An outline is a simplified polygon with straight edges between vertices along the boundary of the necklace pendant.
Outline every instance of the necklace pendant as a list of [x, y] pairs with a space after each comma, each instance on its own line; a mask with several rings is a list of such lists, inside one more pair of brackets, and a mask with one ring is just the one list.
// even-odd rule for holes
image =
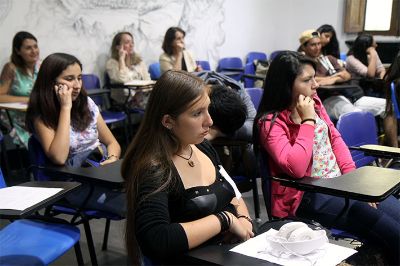
[[192, 160], [188, 160], [188, 164], [190, 167], [194, 167], [195, 165], [195, 164]]

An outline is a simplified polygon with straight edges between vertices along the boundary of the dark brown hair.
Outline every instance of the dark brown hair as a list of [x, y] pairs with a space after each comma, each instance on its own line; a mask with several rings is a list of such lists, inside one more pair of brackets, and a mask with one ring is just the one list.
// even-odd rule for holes
[[181, 32], [184, 36], [186, 35], [185, 31], [178, 27], [170, 27], [166, 32], [164, 38], [162, 46], [162, 48], [166, 54], [171, 55], [173, 54], [173, 41], [175, 40], [175, 36], [176, 32]]
[[[60, 104], [54, 89], [57, 77], [69, 66], [74, 64], [78, 64], [82, 70], [82, 65], [78, 59], [72, 55], [61, 53], [54, 53], [45, 58], [40, 67], [37, 78], [31, 93], [26, 116], [26, 126], [31, 133], [34, 133], [34, 121], [38, 118], [48, 127], [54, 130], [56, 130], [58, 126], [59, 115], [60, 111]], [[92, 118], [88, 105], [86, 92], [82, 85], [82, 88], [76, 100], [73, 101], [71, 112], [71, 124], [73, 128], [79, 131], [85, 130], [89, 125]]]
[[172, 174], [173, 165], [172, 158], [173, 154], [179, 150], [181, 144], [171, 131], [162, 125], [162, 120], [165, 114], [176, 118], [199, 100], [208, 90], [203, 80], [184, 71], [175, 71], [171, 70], [164, 73], [156, 83], [149, 98], [144, 117], [136, 134], [133, 140], [130, 144], [125, 155], [121, 170], [121, 173], [126, 183], [127, 205], [126, 240], [127, 252], [129, 257], [134, 265], [139, 265], [141, 257], [136, 235], [135, 228], [136, 210], [140, 203], [147, 195], [143, 195], [140, 190], [140, 186], [144, 181], [153, 183], [158, 188], [155, 192], [170, 188], [175, 184], [177, 177]]
[[24, 60], [21, 55], [18, 54], [18, 53], [22, 46], [24, 41], [27, 39], [31, 39], [37, 42], [37, 38], [30, 33], [25, 31], [20, 31], [14, 36], [12, 44], [12, 53], [10, 59], [11, 62], [17, 67], [23, 71], [23, 73], [26, 73], [26, 64]]

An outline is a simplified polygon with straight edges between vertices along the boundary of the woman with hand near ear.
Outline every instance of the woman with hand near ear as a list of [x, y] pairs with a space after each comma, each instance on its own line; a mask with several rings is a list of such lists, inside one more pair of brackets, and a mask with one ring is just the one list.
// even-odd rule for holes
[[208, 111], [210, 100], [208, 95], [209, 87], [200, 79], [184, 71], [176, 71], [170, 70], [163, 74], [157, 82], [150, 96], [146, 112], [138, 130], [124, 157], [121, 172], [126, 181], [128, 209], [126, 232], [127, 251], [133, 265], [139, 265], [143, 255], [153, 260], [154, 264], [170, 263], [180, 265], [183, 253], [204, 243], [216, 243], [246, 240], [253, 236], [251, 220], [245, 203], [236, 190], [236, 186], [229, 181], [230, 177], [224, 172], [216, 152], [205, 138], [213, 123]]
[[163, 73], [170, 69], [177, 70], [183, 70], [189, 72], [198, 72], [203, 70], [201, 66], [197, 64], [193, 57], [191, 53], [185, 49], [185, 44], [184, 40], [186, 33], [181, 28], [177, 27], [170, 27], [166, 32], [162, 46], [164, 52], [159, 58], [161, 73]]
[[374, 78], [378, 78], [382, 79], [386, 72], [384, 67], [382, 63], [376, 50], [377, 45], [372, 35], [368, 34], [360, 34], [356, 39], [352, 47], [348, 53], [348, 56], [346, 60], [346, 69], [351, 73], [353, 77]]
[[[56, 53], [48, 56], [43, 62], [36, 81], [32, 91], [26, 115], [26, 125], [35, 138], [39, 141], [46, 156], [51, 162], [57, 165], [66, 165], [74, 167], [79, 167], [85, 163], [89, 157], [95, 153], [100, 154], [103, 158], [99, 164], [103, 165], [114, 162], [119, 159], [121, 148], [104, 121], [97, 106], [82, 87], [82, 66], [79, 60], [72, 55], [60, 53]], [[87, 208], [110, 211], [121, 215], [125, 215], [125, 195], [120, 192], [112, 191], [108, 188], [95, 186], [94, 190], [85, 206]], [[80, 206], [90, 192], [91, 184], [87, 183], [67, 198], [72, 204]]]
[[[313, 60], [297, 53], [287, 51], [279, 54], [271, 63], [264, 85], [264, 91], [255, 121], [253, 133], [254, 137], [254, 146], [268, 158], [268, 164], [272, 176], [277, 176], [285, 174], [295, 178], [302, 178], [307, 175], [316, 178], [334, 178], [354, 170], [355, 166], [348, 149], [343, 140], [331, 121], [316, 92], [319, 85], [315, 79], [316, 64]], [[326, 226], [331, 226], [333, 220], [336, 228], [343, 229], [382, 247], [384, 251], [393, 262], [399, 263], [398, 251], [400, 247], [400, 203], [395, 197], [391, 196], [378, 204], [350, 200], [350, 205], [344, 214], [339, 217], [345, 202], [343, 198], [312, 192], [303, 192], [294, 188], [286, 187], [272, 180], [271, 191], [271, 203], [272, 215], [281, 218], [295, 215], [304, 218], [316, 221]]]
[[[106, 70], [112, 84], [121, 84], [135, 80], [151, 80], [147, 66], [139, 54], [134, 51], [134, 40], [132, 34], [128, 32], [119, 32], [114, 36], [111, 47], [111, 57], [106, 64]], [[124, 103], [129, 94], [130, 90], [128, 89], [111, 89], [111, 96], [116, 102], [120, 104]], [[136, 96], [129, 100], [129, 104], [134, 105], [133, 107], [140, 107], [144, 108], [148, 98], [141, 92], [137, 92], [136, 94], [132, 94], [131, 97]], [[145, 97], [147, 99], [138, 99]]]

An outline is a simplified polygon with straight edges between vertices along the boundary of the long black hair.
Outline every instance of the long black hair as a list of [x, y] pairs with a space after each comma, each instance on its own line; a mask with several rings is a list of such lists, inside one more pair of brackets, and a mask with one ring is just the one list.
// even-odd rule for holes
[[390, 113], [391, 111], [392, 113], [393, 109], [391, 94], [391, 83], [393, 82], [395, 83], [396, 93], [396, 98], [398, 103], [399, 101], [399, 95], [398, 90], [400, 87], [400, 52], [399, 52], [394, 59], [393, 63], [391, 64], [384, 77], [386, 97], [386, 112]]
[[[257, 152], [259, 141], [259, 132], [258, 121], [261, 119], [265, 119], [266, 115], [273, 114], [273, 119], [274, 120], [279, 113], [289, 108], [292, 104], [292, 94], [294, 82], [297, 76], [301, 74], [305, 65], [310, 65], [316, 70], [316, 64], [314, 60], [300, 53], [292, 51], [282, 51], [271, 63], [265, 79], [263, 88], [264, 90], [263, 95], [254, 120], [253, 129], [253, 140], [255, 151]], [[271, 126], [274, 124], [272, 120]]]
[[332, 34], [332, 36], [329, 43], [327, 44], [323, 47], [321, 49], [322, 54], [327, 55], [331, 55], [337, 58], [340, 58], [340, 53], [339, 44], [337, 38], [336, 32], [332, 25], [325, 24], [323, 25], [321, 25], [317, 30], [320, 34], [325, 33], [327, 32]]
[[367, 49], [373, 45], [373, 40], [374, 42], [373, 36], [370, 34], [364, 34], [366, 33], [359, 35], [355, 40], [351, 48], [348, 53], [348, 55], [352, 55], [356, 58], [366, 66], [368, 66], [368, 60]]

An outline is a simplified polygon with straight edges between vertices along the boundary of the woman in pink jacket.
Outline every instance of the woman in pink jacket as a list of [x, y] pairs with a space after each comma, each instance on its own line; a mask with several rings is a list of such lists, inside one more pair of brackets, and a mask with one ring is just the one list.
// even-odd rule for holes
[[[319, 85], [315, 80], [315, 72], [316, 66], [314, 61], [296, 52], [286, 51], [277, 56], [271, 64], [264, 85], [264, 92], [255, 121], [254, 138], [255, 144], [267, 157], [271, 174], [277, 176], [285, 174], [295, 178], [301, 178], [307, 176], [318, 178], [333, 178], [349, 172], [355, 169], [355, 165], [351, 157], [349, 150], [331, 121], [316, 92]], [[337, 216], [343, 208], [345, 202], [343, 198], [311, 192], [304, 192], [281, 185], [277, 182], [272, 181], [271, 201], [272, 215], [278, 217], [296, 216], [315, 220], [326, 226], [330, 226], [335, 221], [335, 227], [341, 228], [380, 245], [388, 252], [389, 258], [395, 262], [399, 263], [400, 235], [400, 202], [392, 196], [379, 204], [362, 202], [351, 200], [350, 205], [345, 214], [336, 221]]]

